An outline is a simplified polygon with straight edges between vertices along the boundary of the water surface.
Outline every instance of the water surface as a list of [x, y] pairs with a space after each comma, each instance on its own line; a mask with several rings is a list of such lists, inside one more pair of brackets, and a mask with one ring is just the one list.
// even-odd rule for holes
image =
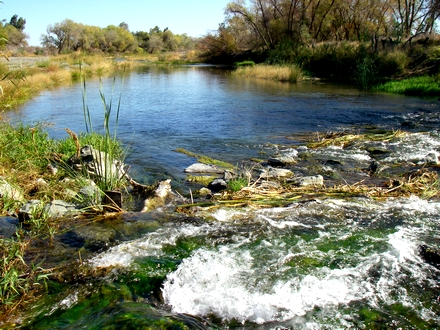
[[[440, 270], [425, 262], [417, 251], [420, 244], [440, 247], [440, 206], [438, 202], [413, 197], [376, 201], [365, 196], [348, 199], [313, 199], [285, 207], [259, 210], [254, 208], [201, 210], [190, 216], [171, 217], [160, 213], [146, 214], [144, 221], [154, 224], [135, 237], [127, 237], [116, 246], [97, 255], [89, 263], [93, 269], [113, 268], [107, 276], [95, 278], [90, 282], [64, 286], [51, 284], [50, 293], [33, 309], [29, 324], [32, 329], [63, 328], [111, 329], [161, 327], [209, 329], [213, 328], [294, 329], [347, 329], [372, 328], [435, 329], [440, 322], [439, 289]], [[126, 162], [132, 166], [134, 179], [146, 181], [172, 177], [176, 183], [184, 180], [183, 169], [195, 161], [191, 157], [174, 152], [177, 147], [234, 163], [251, 157], [264, 158], [284, 147], [293, 149], [302, 143], [301, 136], [313, 132], [321, 134], [330, 131], [372, 129], [405, 129], [415, 133], [392, 144], [374, 146], [389, 149], [385, 163], [412, 162], [440, 148], [440, 114], [438, 101], [393, 95], [364, 93], [353, 87], [309, 82], [288, 84], [232, 77], [227, 70], [208, 66], [190, 66], [177, 68], [144, 67], [124, 78], [117, 77], [112, 94], [112, 79], [103, 79], [103, 89], [108, 104], [112, 98], [114, 108], [122, 94], [118, 136], [132, 150]], [[73, 85], [68, 88], [46, 92], [9, 115], [15, 119], [46, 122], [50, 135], [56, 138], [66, 138], [65, 126], [76, 132], [85, 131], [82, 103], [82, 86]], [[330, 147], [312, 152], [324, 159], [357, 160], [362, 167], [373, 160], [365, 150], [357, 150], [355, 145], [350, 148]], [[87, 81], [87, 103], [92, 113], [95, 129], [101, 129], [103, 113], [98, 81]], [[127, 225], [140, 221], [126, 213]]]

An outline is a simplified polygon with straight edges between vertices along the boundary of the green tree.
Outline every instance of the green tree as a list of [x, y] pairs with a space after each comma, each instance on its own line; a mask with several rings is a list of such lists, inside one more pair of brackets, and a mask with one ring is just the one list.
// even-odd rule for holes
[[79, 49], [81, 45], [80, 39], [82, 28], [83, 27], [79, 24], [71, 20], [67, 19], [59, 23], [55, 23], [54, 25], [49, 25], [47, 29], [47, 34], [41, 36], [41, 41], [44, 46], [50, 48], [54, 48], [60, 53], [67, 52]]
[[17, 14], [16, 14], [11, 17], [9, 24], [14, 27], [18, 30], [22, 32], [25, 28], [26, 20], [21, 17], [19, 19]]

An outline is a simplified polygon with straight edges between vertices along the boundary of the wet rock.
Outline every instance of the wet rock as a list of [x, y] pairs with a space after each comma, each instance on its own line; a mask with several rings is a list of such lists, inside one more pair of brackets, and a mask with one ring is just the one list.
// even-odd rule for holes
[[286, 166], [297, 163], [297, 159], [292, 156], [284, 155], [286, 156], [281, 156], [270, 158], [268, 160], [268, 164], [272, 166], [281, 167]]
[[440, 253], [439, 251], [429, 247], [426, 245], [420, 245], [418, 249], [421, 256], [426, 262], [438, 268], [440, 268]]
[[388, 154], [390, 153], [390, 151], [384, 148], [376, 147], [370, 147], [366, 148], [366, 150], [370, 155], [374, 157], [374, 156], [378, 156]]
[[18, 224], [18, 220], [16, 218], [10, 217], [0, 217], [0, 238], [4, 238], [6, 239], [10, 238], [15, 235], [15, 233], [17, 229]]
[[298, 186], [304, 187], [307, 186], [321, 186], [325, 183], [324, 182], [323, 176], [319, 175], [315, 175], [317, 176], [308, 176], [297, 178], [291, 181], [294, 184]]
[[189, 173], [209, 173], [222, 174], [226, 171], [223, 169], [221, 169], [214, 165], [210, 164], [209, 164], [196, 163], [191, 165], [184, 170], [184, 172]]
[[380, 167], [380, 163], [378, 161], [374, 160], [370, 163], [370, 164], [367, 170], [367, 173], [368, 171], [369, 175], [373, 175], [377, 173]]
[[0, 177], [0, 197], [9, 199], [17, 201], [24, 201], [24, 198], [22, 192], [4, 179], [3, 177]]
[[210, 184], [209, 182], [208, 189], [209, 189], [214, 193], [220, 192], [221, 191], [227, 189], [227, 185], [226, 181], [220, 178], [213, 180]]
[[343, 164], [343, 162], [338, 160], [328, 159], [330, 160], [325, 161], [324, 165], [331, 166], [342, 166]]
[[429, 164], [433, 164], [436, 165], [440, 164], [440, 153], [436, 152], [437, 151], [433, 151], [424, 157], [421, 163]]
[[289, 178], [294, 176], [294, 174], [291, 170], [279, 168], [268, 167], [268, 168], [263, 169], [263, 170], [259, 177], [262, 178]]
[[416, 123], [409, 121], [404, 121], [401, 123], [401, 127], [407, 129], [411, 129], [416, 127]]

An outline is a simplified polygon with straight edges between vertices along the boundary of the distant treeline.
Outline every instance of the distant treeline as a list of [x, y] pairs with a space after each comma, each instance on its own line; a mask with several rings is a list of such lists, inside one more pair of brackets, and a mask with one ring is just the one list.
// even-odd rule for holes
[[[110, 25], [104, 28], [77, 23], [69, 19], [66, 19], [61, 22], [49, 25], [45, 34], [40, 36], [40, 41], [46, 52], [62, 54], [68, 53], [76, 51], [81, 51], [89, 53], [98, 52], [110, 53], [143, 52], [153, 53], [163, 51], [173, 51], [194, 49], [196, 41], [195, 39], [184, 34], [180, 35], [174, 34], [167, 28], [163, 30], [156, 26], [148, 31], [150, 32], [139, 31], [133, 33], [129, 31], [128, 23], [122, 22], [118, 26]], [[18, 22], [15, 14], [10, 23], [5, 23], [0, 26], [0, 36], [3, 37], [1, 43], [4, 47], [14, 48], [27, 46], [27, 36], [24, 31], [26, 20], [21, 17]]]

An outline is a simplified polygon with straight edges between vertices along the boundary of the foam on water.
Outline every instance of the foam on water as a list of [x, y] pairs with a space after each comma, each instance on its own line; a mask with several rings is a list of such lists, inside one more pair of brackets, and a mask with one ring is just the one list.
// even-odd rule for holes
[[[94, 267], [130, 267], [138, 257], [167, 257], [163, 247], [176, 244], [179, 238], [190, 237], [205, 237], [207, 241], [223, 230], [232, 233], [229, 240], [213, 244], [208, 244], [193, 251], [189, 257], [183, 259], [175, 271], [168, 274], [163, 286], [162, 292], [165, 303], [175, 312], [205, 317], [215, 315], [226, 322], [235, 321], [246, 323], [289, 322], [303, 318], [302, 327], [313, 329], [320, 328], [318, 319], [309, 316], [319, 310], [330, 315], [340, 315], [331, 318], [332, 326], [343, 328], [354, 325], [350, 320], [352, 316], [344, 314], [341, 309], [355, 303], [374, 309], [399, 303], [409, 307], [422, 319], [440, 321], [440, 317], [418, 301], [418, 296], [411, 291], [414, 286], [420, 289], [437, 286], [436, 280], [426, 276], [426, 268], [433, 267], [423, 262], [417, 252], [423, 236], [428, 227], [438, 228], [440, 204], [413, 197], [378, 202], [367, 199], [313, 201], [282, 208], [241, 211], [221, 209], [213, 213], [216, 221], [200, 225], [184, 224], [164, 227], [137, 240], [119, 245], [99, 255], [91, 261]], [[259, 229], [255, 232], [247, 232], [247, 223], [252, 223]], [[398, 218], [397, 225], [392, 224]]]
[[[421, 318], [439, 320], [440, 318], [420, 304], [415, 296], [409, 293], [405, 286], [408, 281], [429, 281], [420, 269], [425, 266], [417, 253], [418, 236], [423, 229], [401, 226], [395, 232], [384, 237], [383, 243], [389, 245], [386, 252], [377, 251], [367, 256], [354, 255], [349, 263], [356, 265], [333, 269], [326, 266], [318, 267], [306, 274], [292, 272], [296, 265], [286, 263], [298, 254], [285, 255], [286, 250], [275, 242], [261, 242], [261, 246], [254, 249], [271, 248], [278, 265], [275, 268], [273, 260], [268, 260], [266, 265], [262, 265], [252, 254], [241, 245], [222, 246], [217, 249], [200, 249], [182, 263], [175, 272], [169, 274], [163, 288], [164, 301], [171, 306], [174, 312], [204, 316], [215, 314], [227, 321], [263, 323], [276, 321], [280, 322], [303, 316], [317, 308], [321, 309], [334, 308], [357, 301], [375, 308], [383, 303], [390, 305], [398, 303], [414, 308]], [[378, 213], [379, 217], [398, 210], [413, 214], [418, 213], [437, 214], [440, 207], [438, 203], [429, 203], [415, 197], [408, 200], [397, 200], [384, 203]], [[297, 227], [298, 223], [283, 220], [277, 223], [276, 216], [272, 219], [268, 218], [266, 209], [264, 218], [271, 225], [278, 228]], [[325, 239], [332, 239], [327, 232], [321, 232], [318, 238], [307, 243], [301, 240], [297, 243], [307, 252], [318, 241]], [[328, 205], [335, 209], [338, 204], [347, 207], [350, 203], [338, 201], [330, 201]], [[359, 229], [354, 225], [346, 232], [347, 236]], [[341, 319], [339, 325], [348, 322]], [[363, 208], [368, 213], [368, 204]], [[340, 236], [343, 240], [344, 233], [340, 232]], [[329, 255], [333, 253], [338, 251], [328, 251]], [[434, 281], [427, 285], [436, 285]], [[279, 214], [279, 209], [273, 213]]]
[[162, 228], [141, 238], [115, 246], [93, 258], [90, 261], [91, 266], [96, 267], [109, 267], [113, 266], [120, 267], [129, 267], [133, 262], [135, 258], [150, 256], [163, 256], [163, 251], [162, 250], [165, 245], [171, 245], [176, 244], [176, 242], [179, 237], [192, 236], [203, 234], [210, 230], [208, 225], [204, 226], [184, 225], [180, 227], [170, 227]]

